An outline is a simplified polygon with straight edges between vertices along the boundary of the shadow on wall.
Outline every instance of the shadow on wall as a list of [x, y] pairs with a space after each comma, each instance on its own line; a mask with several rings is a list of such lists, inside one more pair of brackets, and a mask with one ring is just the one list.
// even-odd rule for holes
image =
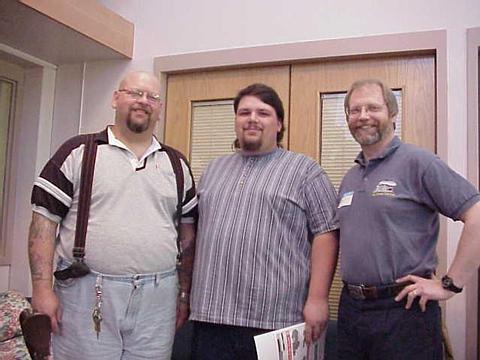
[[[191, 347], [193, 332], [193, 325], [189, 320], [182, 328], [178, 330], [175, 339], [172, 356], [171, 360], [191, 360]], [[325, 351], [325, 360], [336, 360], [336, 344], [337, 326], [336, 321], [329, 321], [326, 338]]]

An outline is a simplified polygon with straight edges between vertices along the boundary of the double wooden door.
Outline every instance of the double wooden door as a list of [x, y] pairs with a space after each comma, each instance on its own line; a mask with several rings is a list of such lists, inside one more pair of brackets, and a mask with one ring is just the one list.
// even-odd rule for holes
[[[193, 109], [195, 103], [206, 102], [212, 106], [233, 99], [240, 88], [256, 82], [264, 83], [273, 87], [278, 93], [284, 103], [286, 129], [283, 146], [290, 150], [303, 153], [315, 159], [325, 168], [335, 185], [340, 181], [342, 175], [353, 163], [355, 149], [347, 129], [344, 116], [340, 111], [342, 98], [352, 83], [357, 80], [367, 78], [377, 78], [386, 82], [396, 93], [401, 105], [401, 118], [397, 119], [397, 133], [404, 141], [416, 144], [432, 151], [436, 150], [435, 81], [435, 55], [410, 55], [379, 58], [334, 60], [271, 66], [216, 70], [169, 75], [167, 81], [166, 117], [164, 138], [165, 142], [179, 149], [191, 159], [200, 174], [203, 165], [195, 164], [198, 158], [207, 157], [221, 134], [216, 133], [217, 126], [206, 123], [207, 132], [194, 132], [196, 118]], [[331, 292], [330, 301], [332, 318], [336, 317], [339, 294], [341, 289], [341, 283], [337, 270]], [[351, 152], [341, 158], [336, 156], [334, 150], [330, 150], [329, 144], [336, 144], [337, 148], [343, 149], [352, 148]], [[197, 137], [212, 137], [209, 146], [191, 146], [197, 142]], [[225, 117], [222, 121], [233, 130], [233, 108], [231, 115]], [[205, 156], [196, 152], [207, 151]], [[342, 141], [349, 142], [351, 145], [343, 145]], [[222, 152], [231, 152], [226, 147]]]

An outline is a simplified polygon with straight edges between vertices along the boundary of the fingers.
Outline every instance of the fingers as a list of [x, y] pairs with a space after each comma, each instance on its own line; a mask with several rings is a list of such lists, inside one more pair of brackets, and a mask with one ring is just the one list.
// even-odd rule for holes
[[175, 329], [177, 330], [181, 328], [186, 322], [186, 318], [177, 318], [176, 323], [176, 327]]
[[58, 334], [59, 332], [60, 324], [58, 319], [56, 315], [52, 316], [50, 316], [50, 317], [52, 332]]
[[305, 339], [308, 345], [318, 340], [322, 334], [325, 329], [327, 325], [326, 323], [319, 323], [314, 325], [310, 325], [306, 324], [305, 329]]
[[306, 324], [305, 327], [305, 339], [308, 345], [312, 343], [312, 338], [313, 338], [312, 334], [313, 330], [312, 331], [312, 326], [308, 324]]
[[189, 313], [189, 309], [188, 305], [183, 302], [178, 302], [177, 304], [176, 323], [176, 331], [180, 328], [185, 324], [188, 319]]
[[426, 311], [426, 305], [428, 301], [428, 298], [426, 296], [422, 296], [419, 301], [419, 305], [423, 313], [424, 312]]
[[414, 289], [408, 293], [407, 297], [407, 301], [405, 307], [406, 309], [410, 309], [414, 301], [418, 294], [416, 289]]
[[408, 286], [407, 286], [402, 289], [399, 294], [395, 297], [395, 301], [400, 301], [410, 294], [415, 288], [415, 285], [413, 284]]
[[410, 274], [396, 280], [397, 283], [408, 282], [414, 283], [424, 278], [418, 276]]
[[406, 297], [406, 301], [405, 308], [410, 310], [415, 300], [415, 298], [419, 297], [419, 305], [423, 313], [426, 311], [426, 305], [429, 299], [427, 295], [423, 293], [421, 288], [417, 284], [413, 284], [404, 288], [395, 298], [395, 301], [399, 301]]

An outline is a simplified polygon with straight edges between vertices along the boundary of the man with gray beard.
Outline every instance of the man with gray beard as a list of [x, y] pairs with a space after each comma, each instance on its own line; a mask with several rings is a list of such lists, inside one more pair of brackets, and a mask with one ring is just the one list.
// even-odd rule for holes
[[[153, 74], [142, 72], [133, 72], [126, 75], [113, 95], [112, 106], [115, 110], [115, 123], [92, 137], [97, 146], [84, 258], [79, 262], [74, 243], [79, 203], [83, 155], [91, 135], [79, 135], [65, 142], [48, 162], [34, 184], [32, 195], [33, 214], [29, 238], [29, 253], [33, 287], [32, 304], [34, 310], [50, 315], [53, 332], [53, 354], [55, 359], [170, 359], [175, 329], [187, 320], [189, 309], [188, 305], [194, 249], [194, 223], [197, 201], [194, 184], [186, 160], [177, 152], [160, 144], [153, 135], [155, 125], [158, 120], [161, 108], [159, 82]], [[181, 209], [182, 215], [177, 228], [176, 220], [178, 197], [174, 167], [168, 155], [173, 153], [179, 158], [184, 180]], [[85, 276], [59, 276], [80, 263], [88, 265]], [[58, 259], [54, 286], [52, 277], [54, 253]], [[183, 250], [182, 261], [177, 273], [176, 265], [179, 248]]]
[[[345, 99], [345, 110], [348, 126], [353, 137], [361, 145], [361, 151], [355, 160], [356, 164], [347, 172], [340, 186], [337, 216], [340, 223], [340, 260], [342, 277], [344, 284], [339, 306], [337, 342], [338, 358], [344, 360], [365, 359], [443, 360], [440, 301], [447, 300], [461, 291], [471, 275], [478, 268], [480, 260], [480, 195], [474, 186], [450, 168], [434, 154], [410, 144], [403, 143], [394, 133], [398, 104], [390, 88], [379, 80], [368, 79], [354, 82]], [[439, 213], [464, 223], [456, 254], [446, 273], [440, 274], [441, 280], [434, 276], [437, 264], [436, 247], [439, 231]]]

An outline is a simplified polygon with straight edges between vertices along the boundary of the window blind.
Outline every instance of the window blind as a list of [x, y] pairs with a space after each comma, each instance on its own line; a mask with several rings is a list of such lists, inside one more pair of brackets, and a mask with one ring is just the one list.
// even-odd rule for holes
[[234, 122], [233, 100], [221, 100], [217, 101], [204, 101], [192, 103], [192, 121], [191, 144], [191, 166], [194, 177], [197, 182], [206, 166], [211, 160], [219, 156], [232, 153], [232, 147], [235, 139]]

